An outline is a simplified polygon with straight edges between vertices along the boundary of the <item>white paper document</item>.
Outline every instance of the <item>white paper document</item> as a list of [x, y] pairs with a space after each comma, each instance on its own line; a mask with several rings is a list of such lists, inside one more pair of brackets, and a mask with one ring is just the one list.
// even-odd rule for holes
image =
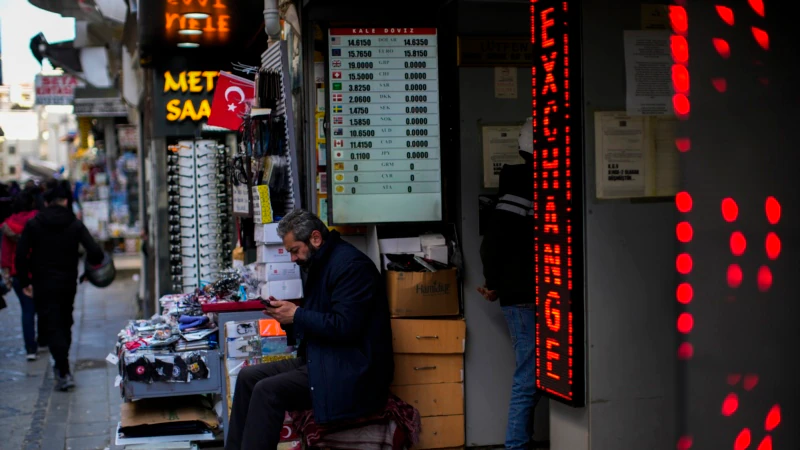
[[671, 76], [671, 69], [673, 62], [670, 51], [670, 32], [651, 30], [638, 31], [626, 30], [624, 34], [624, 44], [626, 75], [626, 110], [629, 115], [674, 115], [672, 100], [673, 91]]
[[596, 196], [603, 199], [642, 197], [647, 196], [647, 162], [649, 150], [649, 134], [647, 118], [640, 116], [636, 117], [617, 112], [595, 112]]

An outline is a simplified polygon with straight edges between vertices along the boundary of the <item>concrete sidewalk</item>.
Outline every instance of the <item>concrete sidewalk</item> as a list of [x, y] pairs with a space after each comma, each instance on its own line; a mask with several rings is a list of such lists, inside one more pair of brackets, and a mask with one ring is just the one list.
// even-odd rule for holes
[[122, 401], [119, 392], [113, 385], [117, 372], [116, 368], [105, 361], [106, 355], [113, 350], [118, 332], [126, 322], [136, 316], [136, 294], [138, 286], [129, 273], [118, 273], [117, 280], [108, 288], [98, 289], [86, 284], [81, 285], [76, 296], [72, 345], [70, 356], [77, 387], [70, 393], [55, 392], [53, 388], [53, 376], [49, 361], [49, 354], [42, 353], [36, 362], [26, 362], [21, 330], [19, 301], [12, 293], [5, 297], [10, 307], [0, 312], [0, 407], [0, 449], [84, 450], [113, 448], [112, 435], [119, 418], [119, 406]]

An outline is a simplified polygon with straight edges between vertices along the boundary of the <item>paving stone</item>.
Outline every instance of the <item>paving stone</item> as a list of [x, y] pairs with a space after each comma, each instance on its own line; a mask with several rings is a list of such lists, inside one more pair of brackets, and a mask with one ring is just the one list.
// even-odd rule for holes
[[110, 444], [110, 435], [106, 434], [105, 435], [74, 438], [66, 438], [66, 450], [104, 450]]
[[68, 424], [66, 430], [66, 438], [73, 438], [91, 436], [107, 435], [114, 424], [108, 421], [101, 421], [99, 422], [75, 423]]

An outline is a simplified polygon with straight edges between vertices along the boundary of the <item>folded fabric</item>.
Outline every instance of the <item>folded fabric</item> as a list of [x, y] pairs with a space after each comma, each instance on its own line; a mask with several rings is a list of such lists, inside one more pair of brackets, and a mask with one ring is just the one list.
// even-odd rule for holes
[[180, 331], [184, 331], [188, 329], [201, 327], [209, 322], [209, 318], [206, 316], [192, 316], [182, 315], [179, 319], [179, 327]]

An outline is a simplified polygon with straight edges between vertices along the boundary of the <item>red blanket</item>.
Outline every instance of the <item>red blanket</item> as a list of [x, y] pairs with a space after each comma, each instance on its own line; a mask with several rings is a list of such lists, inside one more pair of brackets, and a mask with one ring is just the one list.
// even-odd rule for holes
[[[421, 425], [420, 414], [417, 410], [394, 395], [390, 395], [383, 410], [369, 416], [353, 420], [320, 425], [314, 421], [312, 410], [289, 413], [296, 432], [301, 433], [308, 446], [317, 446], [323, 442], [329, 445], [333, 442], [327, 442], [326, 437], [336, 433], [336, 448], [364, 448], [371, 445], [398, 450], [411, 447], [418, 442]], [[375, 428], [382, 425], [387, 432], [353, 433], [352, 442], [347, 442], [347, 434], [340, 432], [361, 428]], [[366, 436], [370, 436], [376, 442], [364, 442]], [[396, 427], [392, 427], [392, 422], [396, 423]]]

